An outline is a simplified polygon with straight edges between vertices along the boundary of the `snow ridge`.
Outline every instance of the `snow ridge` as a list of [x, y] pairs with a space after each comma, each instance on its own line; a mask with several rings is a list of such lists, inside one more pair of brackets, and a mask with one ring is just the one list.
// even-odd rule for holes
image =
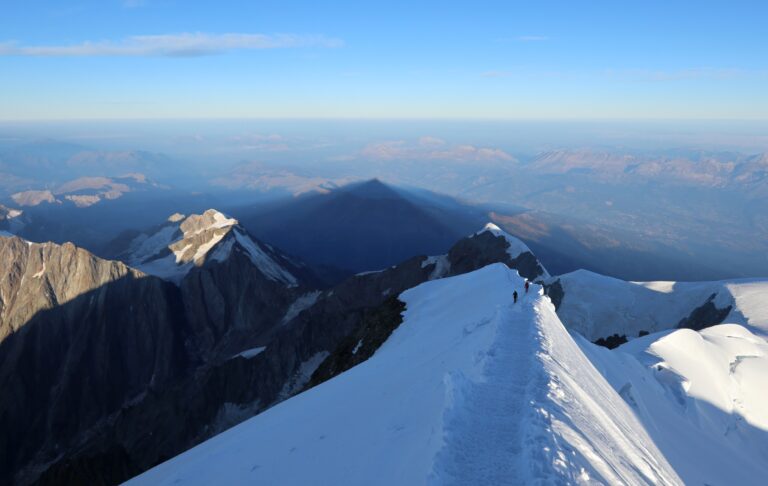
[[[493, 264], [472, 273], [428, 282], [400, 294], [406, 305], [403, 322], [370, 359], [331, 380], [287, 400], [132, 480], [129, 484], [341, 484], [389, 485], [394, 484], [682, 484], [678, 477], [646, 433], [629, 406], [592, 365], [559, 320], [550, 301], [535, 284], [527, 295], [522, 291], [523, 279], [503, 264]], [[303, 363], [293, 385], [308, 376], [324, 356]], [[510, 295], [515, 288], [522, 294], [518, 304], [510, 304]]]
[[[515, 457], [520, 457], [523, 451], [522, 436], [523, 423], [528, 417], [526, 399], [531, 382], [533, 354], [524, 349], [533, 340], [532, 331], [533, 327], [521, 321], [519, 308], [502, 311], [500, 305], [490, 322], [478, 323], [498, 327], [516, 327], [518, 335], [498, 329], [496, 340], [484, 359], [485, 369], [483, 380], [478, 382], [469, 381], [460, 371], [446, 376], [448, 407], [445, 412], [443, 429], [445, 445], [437, 454], [429, 482], [433, 484], [479, 485], [492, 484], [525, 484], [523, 467]], [[500, 456], [510, 460], [499, 460]]]
[[682, 484], [679, 479], [623, 401], [583, 354], [559, 321], [549, 300], [540, 296], [540, 287], [533, 285], [536, 295], [522, 294], [520, 304], [499, 305], [493, 318], [477, 325], [490, 325], [495, 328], [496, 339], [482, 358], [484, 369], [481, 379], [469, 379], [459, 372], [446, 376], [448, 404], [444, 417], [444, 446], [436, 456], [430, 479], [432, 485], [543, 484]]
[[478, 235], [487, 232], [488, 232], [496, 236], [503, 236], [509, 243], [508, 253], [512, 259], [519, 257], [520, 253], [531, 252], [527, 245], [517, 238], [504, 231], [498, 225], [488, 222], [483, 229], [474, 234]]

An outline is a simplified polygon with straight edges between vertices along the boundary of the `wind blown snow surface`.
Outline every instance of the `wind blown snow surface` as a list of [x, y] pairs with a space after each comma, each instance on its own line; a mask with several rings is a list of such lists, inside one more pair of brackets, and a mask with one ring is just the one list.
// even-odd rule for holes
[[708, 485], [764, 485], [768, 476], [768, 343], [741, 325], [723, 324], [698, 332], [686, 329], [658, 333], [634, 340], [614, 350], [608, 350], [579, 339], [584, 350], [639, 417], [656, 444], [686, 484]]
[[129, 484], [278, 484], [282, 485], [405, 484], [683, 484], [645, 430], [630, 407], [597, 370], [561, 324], [548, 298], [535, 286], [514, 305], [509, 300], [513, 290], [521, 291], [523, 280], [503, 264], [494, 264], [469, 274], [427, 282], [400, 295], [407, 306], [402, 324], [369, 360], [327, 382], [294, 397], [133, 479]]
[[695, 309], [712, 298], [712, 304], [719, 309], [732, 308], [723, 322], [745, 325], [753, 332], [764, 337], [768, 336], [768, 281], [755, 279], [705, 282], [628, 282], [583, 270], [580, 270], [551, 279], [560, 281], [565, 294], [557, 313], [569, 329], [578, 332], [591, 341], [614, 334], [626, 335], [630, 339], [637, 337], [640, 331], [653, 332], [674, 328]]

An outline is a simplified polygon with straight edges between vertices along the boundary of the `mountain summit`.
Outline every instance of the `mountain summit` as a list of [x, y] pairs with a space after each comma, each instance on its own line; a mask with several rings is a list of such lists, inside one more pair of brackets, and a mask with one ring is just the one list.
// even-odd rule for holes
[[185, 217], [179, 214], [172, 215], [166, 223], [146, 232], [142, 233], [123, 243], [125, 247], [122, 251], [118, 251], [115, 257], [140, 270], [178, 284], [193, 268], [205, 266], [208, 261], [222, 262], [227, 260], [234, 251], [244, 255], [269, 279], [290, 286], [296, 286], [298, 281], [294, 273], [297, 269], [297, 264], [277, 252], [272, 248], [251, 238], [237, 220], [229, 217], [214, 209], [209, 209], [202, 214]]

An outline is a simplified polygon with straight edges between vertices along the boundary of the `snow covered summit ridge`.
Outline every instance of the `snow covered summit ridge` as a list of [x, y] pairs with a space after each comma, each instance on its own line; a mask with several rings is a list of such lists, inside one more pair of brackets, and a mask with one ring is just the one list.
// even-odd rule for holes
[[521, 254], [527, 252], [531, 252], [530, 248], [524, 243], [522, 241], [503, 230], [500, 227], [493, 223], [490, 222], [485, 225], [483, 229], [474, 234], [479, 235], [487, 232], [492, 234], [497, 237], [500, 236], [506, 239], [509, 244], [508, 252], [511, 258], [515, 258]]
[[[508, 233], [492, 222], [488, 222], [482, 229], [474, 234], [475, 237], [484, 233], [489, 233], [497, 237], [503, 237], [508, 244], [507, 252], [511, 259], [516, 259], [521, 255], [527, 253], [534, 254], [531, 250], [524, 242]], [[542, 266], [542, 278], [549, 278], [549, 273]]]
[[252, 239], [238, 221], [214, 209], [210, 209], [199, 215], [192, 215], [185, 217], [177, 213], [171, 216], [166, 222], [151, 232], [141, 234], [130, 242], [126, 259], [128, 264], [149, 274], [155, 275], [178, 284], [194, 267], [200, 267], [210, 261], [225, 262], [235, 250], [243, 252], [258, 269], [269, 279], [290, 286], [297, 286], [297, 278], [278, 261], [282, 259], [273, 249]]
[[[403, 322], [371, 359], [329, 381], [284, 402], [132, 480], [129, 484], [319, 484], [592, 484], [682, 484], [627, 405], [589, 361], [560, 322], [548, 298], [534, 285], [529, 293], [522, 292], [523, 279], [503, 264], [493, 264], [472, 273], [427, 282], [400, 295], [407, 307]], [[509, 297], [516, 288], [522, 296], [516, 305]]]

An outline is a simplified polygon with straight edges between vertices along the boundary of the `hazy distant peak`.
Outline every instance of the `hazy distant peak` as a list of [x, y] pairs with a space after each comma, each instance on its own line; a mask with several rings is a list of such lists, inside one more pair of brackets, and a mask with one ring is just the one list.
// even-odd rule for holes
[[43, 190], [39, 191], [35, 190], [30, 190], [13, 194], [11, 197], [15, 203], [21, 206], [36, 206], [44, 202], [51, 203], [59, 202], [50, 190]]
[[167, 221], [171, 223], [176, 223], [181, 221], [187, 217], [183, 214], [177, 212], [168, 217]]

